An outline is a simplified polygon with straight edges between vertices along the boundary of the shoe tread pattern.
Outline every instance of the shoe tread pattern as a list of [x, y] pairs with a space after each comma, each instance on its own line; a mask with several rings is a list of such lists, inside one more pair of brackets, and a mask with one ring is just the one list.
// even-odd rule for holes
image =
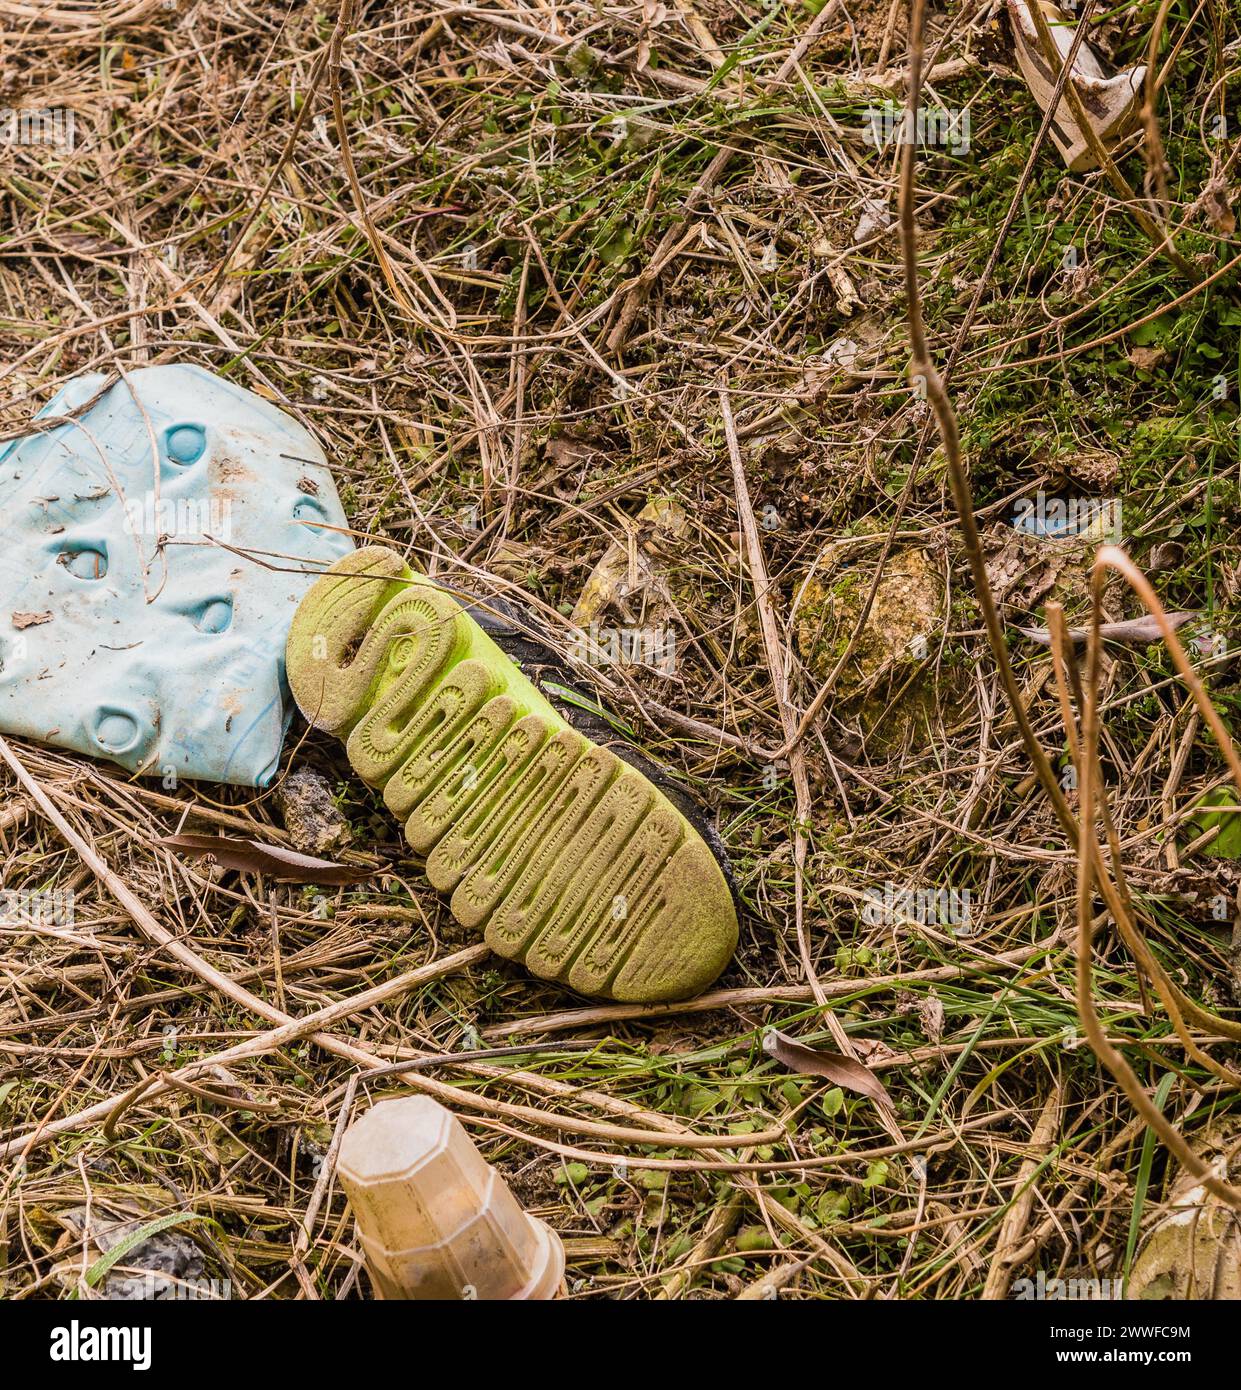
[[544, 711], [531, 711], [520, 672], [498, 649], [480, 650], [471, 619], [453, 597], [414, 577], [391, 552], [369, 546], [340, 562], [317, 582], [298, 609], [288, 647], [289, 684], [307, 719], [344, 739], [350, 763], [405, 825], [407, 838], [460, 923], [481, 930], [492, 949], [544, 977], [596, 998], [649, 1002], [685, 997], [706, 987], [726, 964], [737, 942], [735, 910], [723, 874], [708, 847], [671, 803], [637, 770]]

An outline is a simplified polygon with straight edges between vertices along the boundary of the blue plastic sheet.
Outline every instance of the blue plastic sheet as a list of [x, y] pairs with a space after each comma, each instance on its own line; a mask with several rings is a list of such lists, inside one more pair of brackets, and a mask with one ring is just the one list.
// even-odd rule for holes
[[35, 418], [61, 422], [0, 447], [0, 729], [100, 758], [149, 775], [263, 786], [274, 777], [292, 708], [284, 671], [285, 643], [295, 606], [320, 571], [352, 547], [342, 509], [322, 451], [302, 426], [261, 397], [194, 365], [167, 365], [133, 370], [100, 395], [107, 378], [89, 375], [72, 381]]

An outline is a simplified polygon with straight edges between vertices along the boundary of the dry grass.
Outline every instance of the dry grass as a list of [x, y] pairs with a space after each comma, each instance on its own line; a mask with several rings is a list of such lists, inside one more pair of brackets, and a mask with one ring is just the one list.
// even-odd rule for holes
[[[563, 624], [596, 561], [652, 495], [675, 494], [692, 523], [669, 574], [680, 655], [676, 674], [585, 672], [645, 748], [692, 784], [718, 815], [746, 906], [740, 953], [714, 993], [652, 1012], [588, 1006], [489, 957], [435, 972], [331, 1023], [335, 1049], [303, 1037], [133, 1098], [136, 1084], [261, 1037], [279, 1016], [304, 1017], [471, 945], [410, 862], [390, 820], [329, 744], [312, 736], [289, 755], [329, 775], [355, 833], [354, 857], [383, 867], [367, 888], [302, 891], [180, 861], [154, 842], [181, 829], [284, 834], [271, 796], [187, 784], [174, 790], [25, 744], [14, 749], [42, 791], [166, 932], [235, 983], [231, 998], [152, 940], [8, 771], [0, 787], [3, 886], [75, 891], [73, 933], [0, 928], [0, 1297], [85, 1295], [90, 1254], [67, 1215], [83, 1207], [148, 1220], [185, 1212], [208, 1269], [239, 1297], [343, 1297], [365, 1291], [348, 1217], [324, 1156], [347, 1113], [402, 1084], [457, 1088], [460, 1112], [527, 1204], [566, 1236], [571, 1297], [939, 1297], [1004, 1296], [1014, 1274], [1123, 1270], [1138, 1222], [1157, 1215], [1168, 1164], [1083, 1040], [1073, 996], [1076, 855], [1036, 784], [990, 662], [926, 405], [906, 387], [909, 343], [896, 227], [896, 152], [867, 143], [864, 108], [903, 99], [905, 7], [701, 4], [360, 5], [337, 20], [305, 5], [116, 4], [108, 31], [0, 0], [0, 102], [74, 107], [77, 150], [0, 147], [1, 428], [13, 435], [62, 380], [84, 371], [172, 359], [208, 365], [293, 410], [324, 442], [354, 528], [404, 545], [428, 571], [475, 593], [514, 593]], [[929, 100], [971, 113], [970, 150], [922, 152], [916, 211], [930, 352], [949, 375], [1001, 616], [1036, 624], [1051, 592], [1085, 615], [1085, 563], [1067, 542], [1012, 551], [1012, 504], [1039, 489], [1120, 496], [1127, 539], [1170, 607], [1203, 609], [1227, 633], [1241, 557], [1230, 530], [1240, 504], [1232, 369], [1241, 346], [1230, 275], [1205, 288], [1148, 245], [1116, 190], [1041, 153], [994, 267], [987, 264], [1038, 127], [993, 5], [963, 3], [931, 18]], [[1113, 650], [1102, 675], [1103, 764], [1132, 894], [1157, 925], [1150, 944], [1184, 989], [1214, 1009], [1234, 1008], [1230, 931], [1239, 874], [1172, 829], [1223, 769], [1161, 647]], [[1207, 190], [1228, 180], [1234, 145], [1210, 132], [1235, 80], [1236, 22], [1173, 12], [1163, 56], [1179, 47], [1160, 110], [1177, 246], [1204, 278], [1237, 253]], [[796, 639], [808, 575], [824, 541], [844, 539], [862, 593], [891, 554], [916, 546], [944, 580], [944, 619], [920, 654], [863, 679], [850, 665], [851, 599], [837, 591], [822, 619], [837, 688], [803, 665]], [[1094, 987], [1107, 1032], [1190, 1140], [1235, 1102], [1182, 1048], [1102, 916]], [[777, 1067], [760, 1045], [770, 1024], [815, 1044], [856, 1051], [889, 1087], [894, 1112]], [[885, 886], [971, 891], [971, 929], [865, 918], [865, 893]], [[1013, 662], [1036, 732], [1059, 770], [1069, 765], [1047, 650], [1014, 637]], [[1118, 11], [1095, 36], [1116, 66], [1142, 60], [1154, 5]], [[1232, 657], [1205, 663], [1224, 719], [1237, 708]], [[1144, 161], [1131, 141], [1117, 161], [1142, 196]], [[1117, 589], [1108, 617], [1139, 612]]]

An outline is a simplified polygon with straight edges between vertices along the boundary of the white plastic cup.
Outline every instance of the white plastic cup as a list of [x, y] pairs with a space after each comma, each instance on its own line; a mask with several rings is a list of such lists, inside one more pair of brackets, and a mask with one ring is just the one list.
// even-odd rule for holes
[[433, 1098], [417, 1095], [382, 1101], [351, 1125], [342, 1141], [336, 1169], [357, 1218], [359, 1237], [377, 1298], [386, 1299], [447, 1300], [546, 1300], [556, 1297], [564, 1272], [564, 1253], [560, 1239], [550, 1227], [522, 1210], [502, 1177], [483, 1158], [457, 1118]]

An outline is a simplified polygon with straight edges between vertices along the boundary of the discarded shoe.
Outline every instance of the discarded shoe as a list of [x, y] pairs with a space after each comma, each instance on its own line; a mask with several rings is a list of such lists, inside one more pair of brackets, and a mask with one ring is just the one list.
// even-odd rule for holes
[[372, 787], [380, 787], [436, 889], [451, 894], [451, 910], [461, 924], [481, 929], [493, 950], [585, 995], [623, 1001], [653, 1002], [688, 997], [709, 985], [728, 963], [737, 943], [737, 917], [726, 876], [703, 837], [646, 774], [573, 726], [460, 603], [384, 548], [370, 546], [340, 560], [308, 593], [294, 616], [286, 663], [292, 693], [308, 722], [345, 740], [350, 764]]

